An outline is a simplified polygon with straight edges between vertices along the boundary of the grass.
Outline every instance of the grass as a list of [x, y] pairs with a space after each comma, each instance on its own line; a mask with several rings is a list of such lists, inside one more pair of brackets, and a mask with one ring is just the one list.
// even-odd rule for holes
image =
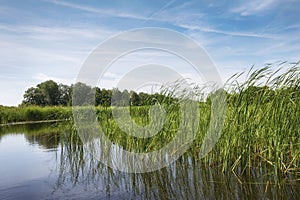
[[[274, 168], [275, 173], [279, 170], [286, 172], [293, 170], [299, 170], [300, 164], [300, 142], [299, 138], [300, 132], [300, 72], [296, 65], [283, 73], [273, 72], [269, 66], [252, 72], [244, 83], [234, 86], [230, 85], [234, 91], [239, 91], [235, 95], [231, 95], [228, 100], [232, 105], [227, 113], [227, 118], [222, 137], [215, 150], [212, 154], [219, 154], [215, 152], [220, 152], [220, 156], [216, 155], [214, 159], [221, 163], [223, 170], [231, 169], [234, 170], [239, 166], [244, 170], [262, 163]], [[254, 90], [249, 89], [258, 83], [261, 83], [261, 88]]]
[[[163, 90], [166, 98], [160, 102], [166, 113], [165, 123], [155, 136], [147, 138], [138, 138], [127, 134], [135, 131], [132, 122], [123, 124], [126, 132], [120, 128], [113, 116], [113, 107], [97, 107], [96, 110], [99, 122], [106, 136], [113, 142], [130, 151], [141, 152], [148, 152], [160, 149], [174, 139], [181, 125], [185, 124], [187, 132], [197, 132], [194, 140], [187, 153], [193, 155], [195, 160], [199, 160], [208, 166], [219, 168], [223, 171], [250, 172], [252, 168], [261, 167], [272, 168], [275, 175], [279, 172], [284, 173], [300, 173], [300, 73], [299, 64], [297, 63], [285, 71], [280, 68], [274, 70], [271, 66], [256, 70], [251, 69], [249, 74], [237, 74], [226, 83], [227, 99], [226, 117], [222, 131], [222, 135], [215, 147], [205, 158], [201, 159], [199, 154], [204, 137], [208, 130], [211, 117], [211, 101], [198, 102], [199, 113], [199, 122], [187, 119], [181, 120], [180, 101], [174, 100], [176, 87], [171, 90]], [[64, 119], [72, 117], [72, 110], [68, 107], [25, 107], [21, 108], [7, 107], [0, 107], [0, 122], [4, 123], [20, 121], [37, 120]], [[128, 109], [133, 120], [137, 125], [144, 126], [151, 124], [151, 121], [155, 122], [154, 127], [159, 122], [159, 114], [150, 119], [149, 115], [150, 107], [146, 106], [127, 107], [121, 107], [116, 109]], [[244, 81], [238, 80], [244, 75], [247, 75]], [[189, 110], [188, 116], [195, 110]]]
[[[250, 173], [253, 168], [265, 167], [272, 168], [275, 175], [279, 172], [284, 173], [292, 172], [295, 173], [300, 173], [300, 75], [298, 65], [296, 65], [284, 72], [278, 70], [274, 72], [270, 66], [260, 69], [251, 71], [244, 82], [236, 81], [239, 74], [232, 78], [231, 82], [227, 82], [227, 92], [231, 94], [227, 96], [228, 106], [226, 112], [226, 119], [222, 131], [222, 135], [218, 142], [211, 152], [201, 161], [212, 167], [217, 167], [225, 171], [233, 171], [242, 173], [246, 172]], [[180, 110], [177, 102], [173, 102], [168, 101], [168, 103], [161, 102], [166, 111], [167, 116], [166, 122], [161, 130], [153, 137], [141, 139], [127, 134], [131, 125], [127, 124], [128, 128], [126, 132], [121, 130], [112, 116], [112, 108], [107, 108], [103, 110], [98, 110], [99, 121], [105, 133], [110, 140], [128, 150], [138, 152], [148, 152], [160, 149], [174, 139], [179, 129], [180, 124], [185, 122], [180, 121]], [[199, 152], [205, 135], [208, 129], [211, 116], [211, 108], [209, 103], [199, 103], [200, 118], [199, 123], [199, 127], [194, 141], [188, 153], [200, 159]], [[145, 125], [149, 124], [149, 107], [131, 107], [130, 112], [134, 122], [140, 125]], [[190, 126], [190, 131], [195, 127]]]
[[16, 122], [36, 121], [49, 120], [57, 120], [70, 119], [72, 116], [72, 108], [68, 107], [40, 107], [36, 106], [20, 107], [8, 107], [0, 106], [0, 124], [4, 124]]

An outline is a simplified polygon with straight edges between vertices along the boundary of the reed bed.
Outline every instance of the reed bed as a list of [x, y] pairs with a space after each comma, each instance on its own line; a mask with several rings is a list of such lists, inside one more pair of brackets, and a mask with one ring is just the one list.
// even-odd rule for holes
[[[211, 115], [211, 109], [209, 99], [205, 102], [199, 102], [199, 107], [200, 115], [198, 129], [191, 125], [189, 131], [197, 131], [195, 139], [187, 153], [193, 155], [195, 159], [200, 161], [208, 166], [220, 168], [223, 171], [234, 171], [239, 173], [250, 172], [255, 168], [272, 168], [275, 175], [279, 172], [283, 173], [287, 173], [291, 172], [299, 174], [300, 170], [300, 76], [300, 71], [298, 63], [285, 71], [280, 68], [275, 69], [270, 66], [260, 69], [255, 70], [253, 69], [247, 74], [244, 83], [237, 79], [244, 74], [236, 74], [226, 83], [227, 101], [226, 119], [223, 126], [221, 138], [213, 149], [205, 158], [201, 159], [198, 154], [209, 126]], [[166, 120], [164, 126], [155, 136], [147, 138], [139, 138], [130, 136], [119, 128], [112, 115], [112, 108], [104, 108], [98, 109], [98, 114], [100, 123], [103, 130], [110, 140], [128, 150], [138, 152], [148, 152], [159, 149], [169, 143], [174, 138], [178, 131], [181, 123], [186, 123], [179, 120], [181, 115], [179, 101], [174, 100], [173, 96], [159, 102], [166, 111]], [[136, 124], [144, 126], [150, 123], [149, 116], [149, 107], [145, 106], [140, 107], [120, 108], [121, 109], [130, 109], [130, 113], [133, 120]], [[127, 124], [128, 129], [130, 132], [130, 124]]]
[[281, 68], [274, 71], [270, 65], [262, 69], [253, 70], [248, 73], [246, 81], [240, 84], [236, 81], [229, 83], [230, 94], [227, 99], [229, 107], [222, 136], [216, 147], [210, 156], [214, 162], [218, 163], [224, 171], [229, 169], [243, 171], [262, 165], [274, 168], [275, 175], [279, 170], [285, 173], [291, 171], [299, 173], [300, 167], [300, 90], [300, 72], [298, 63], [283, 73]]
[[70, 107], [55, 107], [51, 106], [43, 107], [36, 106], [20, 107], [8, 107], [0, 106], [0, 124], [4, 124], [18, 122], [34, 121], [53, 120], [61, 120], [70, 119], [72, 116], [72, 108]]
[[[185, 124], [187, 134], [191, 132], [196, 132], [195, 138], [187, 153], [193, 156], [196, 161], [202, 162], [206, 166], [219, 168], [224, 172], [229, 170], [240, 173], [249, 172], [254, 168], [272, 168], [274, 173], [294, 173], [300, 175], [300, 73], [299, 63], [295, 63], [291, 68], [267, 66], [256, 70], [252, 69], [247, 73], [236, 74], [226, 83], [225, 87], [227, 107], [226, 116], [222, 130], [222, 135], [213, 149], [204, 159], [199, 154], [204, 137], [209, 129], [212, 109], [209, 94], [204, 94], [205, 88], [194, 87], [195, 98], [191, 98], [191, 102], [197, 101], [199, 112], [199, 121], [194, 121], [186, 117], [186, 120], [182, 120], [181, 104], [180, 100], [186, 96], [178, 96], [178, 94], [188, 94], [184, 91], [176, 92], [180, 87], [180, 81], [172, 88], [165, 88], [162, 92], [164, 98], [156, 101], [165, 109], [165, 122], [160, 122], [160, 115], [153, 115], [151, 119], [148, 113], [152, 112], [150, 106], [108, 107], [96, 107], [97, 117], [103, 131], [112, 142], [121, 146], [126, 150], [138, 152], [148, 152], [160, 149], [174, 139], [182, 124]], [[60, 119], [72, 118], [72, 107], [0, 107], [0, 123], [4, 123], [20, 121]], [[153, 137], [140, 138], [127, 134], [134, 131], [133, 123], [140, 126], [148, 126], [153, 120], [155, 126], [162, 126]], [[123, 124], [126, 131], [122, 130], [114, 118], [112, 109], [128, 109], [133, 122]], [[185, 116], [192, 116], [194, 110], [191, 106]], [[75, 133], [77, 127], [73, 126]], [[240, 81], [241, 77], [245, 79]]]

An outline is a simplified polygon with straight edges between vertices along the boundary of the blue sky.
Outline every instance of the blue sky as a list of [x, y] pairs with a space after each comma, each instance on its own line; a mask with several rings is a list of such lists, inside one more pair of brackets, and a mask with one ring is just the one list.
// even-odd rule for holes
[[[27, 88], [49, 79], [66, 84], [70, 84], [74, 82], [82, 64], [92, 50], [99, 44], [111, 36], [136, 28], [151, 27], [157, 27], [168, 28], [184, 34], [198, 42], [207, 52], [217, 67], [224, 81], [233, 73], [249, 69], [253, 64], [258, 67], [262, 67], [265, 63], [285, 61], [295, 62], [300, 60], [300, 22], [299, 18], [300, 8], [300, 1], [292, 0], [281, 1], [277, 0], [254, 1], [233, 1], [213, 0], [181, 1], [177, 0], [167, 1], [137, 1], [93, 1], [89, 0], [83, 1], [76, 0], [72, 1], [32, 0], [25, 1], [15, 0], [0, 0], [0, 88], [1, 92], [0, 105], [17, 105], [21, 102], [24, 92]], [[122, 74], [122, 70], [113, 70], [105, 75], [100, 87], [111, 88]], [[178, 65], [179, 72], [193, 77], [193, 73]]]

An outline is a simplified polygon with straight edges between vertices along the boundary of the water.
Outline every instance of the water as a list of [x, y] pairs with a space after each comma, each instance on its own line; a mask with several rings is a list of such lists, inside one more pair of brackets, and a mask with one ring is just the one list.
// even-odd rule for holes
[[300, 184], [297, 174], [277, 177], [266, 169], [255, 169], [249, 174], [240, 175], [232, 173], [222, 174], [219, 169], [209, 167], [204, 165], [187, 155], [183, 156], [174, 163], [167, 167], [155, 172], [139, 174], [131, 174], [115, 171], [103, 165], [93, 158], [83, 150], [80, 140], [75, 136], [70, 139], [71, 132], [68, 124], [42, 124], [38, 125], [29, 125], [5, 127], [0, 129], [0, 199], [300, 199]]

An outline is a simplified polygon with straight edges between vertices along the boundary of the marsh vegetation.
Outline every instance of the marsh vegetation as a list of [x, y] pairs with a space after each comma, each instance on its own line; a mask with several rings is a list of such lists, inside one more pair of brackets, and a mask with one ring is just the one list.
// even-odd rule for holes
[[[187, 152], [171, 165], [158, 171], [142, 174], [127, 174], [115, 171], [103, 165], [84, 151], [82, 142], [76, 131], [76, 127], [72, 122], [72, 107], [45, 107], [21, 106], [17, 108], [0, 107], [1, 117], [1, 123], [31, 120], [64, 119], [70, 119], [69, 123], [62, 125], [69, 130], [62, 135], [54, 134], [59, 156], [58, 164], [59, 172], [55, 189], [71, 184], [82, 184], [86, 187], [100, 187], [100, 193], [117, 193], [118, 188], [129, 196], [136, 195], [141, 198], [169, 198], [190, 194], [194, 197], [219, 198], [234, 198], [243, 196], [247, 197], [270, 198], [299, 197], [300, 162], [300, 70], [297, 63], [293, 66], [287, 69], [275, 70], [270, 66], [260, 69], [251, 71], [247, 74], [236, 74], [225, 85], [227, 107], [221, 137], [211, 152], [203, 158], [199, 155], [205, 134], [208, 130], [211, 117], [211, 101], [209, 95], [204, 98], [200, 89], [198, 107], [200, 112], [198, 125], [191, 125], [188, 131], [196, 131], [195, 137]], [[161, 148], [172, 140], [177, 133], [181, 123], [180, 101], [169, 92], [165, 91], [155, 97], [151, 98], [149, 105], [130, 105], [126, 107], [120, 105], [114, 107], [99, 105], [95, 109], [98, 121], [105, 135], [114, 143], [129, 151], [142, 152], [150, 152]], [[148, 138], [139, 138], [129, 135], [119, 127], [113, 115], [113, 109], [128, 109], [133, 122], [141, 126], [147, 126], [153, 119], [149, 118], [150, 106], [159, 103], [164, 109], [166, 113], [166, 119], [164, 124], [157, 134]], [[221, 194], [213, 193], [219, 189], [225, 193]], [[132, 125], [128, 124], [127, 130], [131, 130]], [[1, 129], [8, 130], [9, 126]], [[248, 196], [250, 189], [252, 195]], [[235, 189], [235, 193], [229, 192]], [[244, 81], [240, 80], [243, 75]], [[28, 140], [32, 136], [27, 136]]]

